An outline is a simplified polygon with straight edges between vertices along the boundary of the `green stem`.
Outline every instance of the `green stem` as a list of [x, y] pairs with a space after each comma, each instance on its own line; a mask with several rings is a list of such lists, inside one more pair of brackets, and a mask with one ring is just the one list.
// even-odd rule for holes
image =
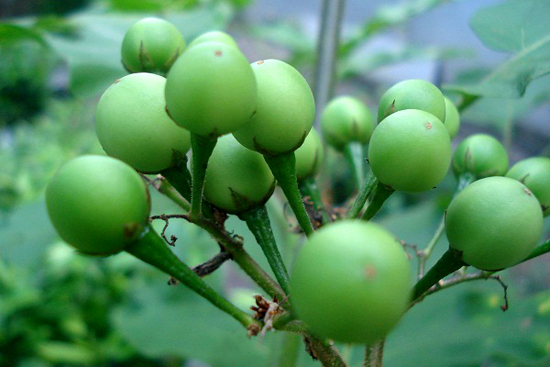
[[316, 358], [320, 361], [323, 366], [328, 367], [349, 367], [338, 352], [328, 341], [320, 339], [312, 334], [308, 333], [303, 333], [306, 339], [310, 348], [315, 354]]
[[295, 169], [296, 161], [294, 152], [293, 152], [283, 154], [274, 156], [268, 156], [264, 155], [264, 159], [268, 164], [275, 178], [279, 183], [295, 215], [300, 226], [306, 235], [307, 237], [313, 233], [313, 227], [302, 200], [298, 186]]
[[343, 153], [349, 165], [351, 166], [352, 172], [358, 187], [360, 188], [362, 186], [365, 179], [364, 173], [365, 171], [364, 167], [366, 162], [365, 157], [363, 146], [360, 142], [351, 142], [345, 145]]
[[456, 271], [466, 264], [453, 254], [453, 250], [449, 249], [443, 255], [429, 271], [426, 275], [419, 280], [412, 289], [412, 302], [416, 301], [419, 298], [433, 286], [446, 276]]
[[304, 195], [309, 196], [313, 204], [314, 208], [316, 212], [321, 214], [322, 220], [324, 224], [329, 223], [331, 219], [327, 211], [322, 199], [319, 188], [316, 181], [314, 177], [309, 177], [299, 182], [300, 190]]
[[193, 162], [192, 166], [193, 180], [191, 202], [191, 211], [189, 215], [193, 218], [198, 218], [201, 216], [202, 208], [202, 198], [204, 186], [204, 183], [208, 161], [217, 142], [217, 138], [213, 139], [208, 138], [192, 133], [191, 134], [191, 138], [192, 156]]
[[278, 365], [280, 367], [296, 367], [297, 365], [299, 353], [301, 342], [301, 338], [299, 334], [291, 333], [285, 333], [283, 336], [283, 341], [282, 345], [280, 349], [280, 355]]
[[521, 262], [524, 262], [534, 258], [542, 255], [546, 253], [550, 252], [550, 240], [547, 240], [535, 248], [528, 257]]
[[285, 298], [285, 294], [278, 285], [263, 269], [246, 251], [243, 247], [241, 243], [237, 241], [226, 232], [215, 225], [212, 221], [202, 218], [198, 220], [192, 218], [188, 216], [186, 219], [204, 229], [214, 237], [216, 241], [222, 245], [226, 252], [230, 253], [232, 258], [247, 275], [259, 286], [272, 297], [281, 300]]
[[347, 219], [356, 219], [359, 215], [366, 202], [368, 198], [373, 192], [376, 188], [379, 182], [372, 172], [370, 170], [367, 174], [366, 180], [364, 181], [354, 202], [347, 214]]
[[290, 295], [289, 284], [289, 276], [278, 248], [272, 230], [268, 214], [268, 213], [264, 205], [239, 214], [240, 218], [245, 221], [248, 227], [254, 236], [256, 240], [262, 249], [275, 276], [286, 295]]
[[190, 203], [181, 195], [179, 191], [178, 191], [170, 184], [168, 180], [162, 180], [162, 181], [158, 189], [159, 192], [166, 196], [183, 209], [187, 212], [191, 209]]
[[381, 208], [384, 203], [395, 191], [395, 190], [385, 185], [380, 182], [379, 181], [373, 194], [370, 198], [369, 202], [365, 211], [361, 219], [368, 221], [372, 219], [378, 212]]
[[383, 363], [383, 354], [385, 342], [385, 338], [370, 345], [367, 345], [365, 349], [365, 359], [362, 367], [382, 367]]
[[249, 315], [236, 307], [214, 290], [202, 279], [185, 264], [174, 255], [165, 242], [153, 229], [149, 227], [140, 239], [128, 245], [125, 250], [137, 258], [170, 275], [217, 307], [231, 316], [249, 330], [255, 329], [257, 331], [261, 328], [261, 324]]

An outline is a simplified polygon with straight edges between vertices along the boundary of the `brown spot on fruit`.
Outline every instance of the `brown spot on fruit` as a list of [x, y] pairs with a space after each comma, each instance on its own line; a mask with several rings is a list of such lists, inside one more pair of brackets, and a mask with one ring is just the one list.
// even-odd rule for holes
[[373, 279], [376, 275], [377, 271], [375, 267], [371, 265], [367, 265], [365, 268], [365, 275], [368, 280]]
[[525, 188], [523, 189], [526, 194], [530, 196], [534, 195], [532, 193], [528, 188]]
[[427, 128], [428, 130], [432, 128], [432, 123], [431, 122], [427, 122], [425, 126], [426, 126], [426, 130]]
[[222, 53], [220, 50], [216, 50], [218, 51], [215, 51], [215, 56], [219, 57], [220, 55], [221, 57]]
[[260, 65], [264, 63], [265, 61], [266, 60], [262, 60], [255, 63], [258, 65]]
[[113, 84], [116, 84], [120, 82], [121, 81], [120, 77], [119, 79], [116, 79]]

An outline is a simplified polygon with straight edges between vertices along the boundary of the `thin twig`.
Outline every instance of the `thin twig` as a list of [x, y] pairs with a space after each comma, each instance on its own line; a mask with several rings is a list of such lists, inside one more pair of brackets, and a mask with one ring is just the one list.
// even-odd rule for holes
[[201, 277], [207, 276], [212, 273], [220, 267], [224, 263], [228, 260], [231, 259], [231, 255], [227, 252], [221, 251], [213, 257], [205, 262], [194, 267], [192, 269], [195, 273]]

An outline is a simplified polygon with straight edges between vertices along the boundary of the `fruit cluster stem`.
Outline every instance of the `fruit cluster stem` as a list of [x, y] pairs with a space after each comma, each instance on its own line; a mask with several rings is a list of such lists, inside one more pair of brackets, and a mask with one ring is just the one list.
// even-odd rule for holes
[[365, 204], [369, 196], [371, 196], [377, 186], [379, 182], [370, 169], [367, 174], [366, 178], [360, 188], [357, 196], [353, 204], [349, 210], [347, 214], [347, 219], [356, 219], [359, 215]]
[[286, 197], [295, 215], [300, 226], [306, 235], [309, 236], [313, 233], [313, 227], [302, 200], [297, 181], [296, 174], [296, 161], [294, 152], [293, 152], [272, 156], [264, 155], [264, 159], [268, 164], [275, 178], [278, 182]]
[[383, 367], [383, 355], [385, 343], [385, 338], [370, 345], [367, 345], [365, 349], [365, 357], [363, 367]]
[[313, 204], [314, 209], [316, 212], [321, 214], [322, 220], [324, 224], [329, 223], [331, 219], [323, 202], [321, 194], [318, 186], [316, 181], [314, 177], [309, 177], [299, 182], [301, 192], [306, 196], [308, 196]]
[[374, 193], [370, 196], [369, 201], [367, 204], [367, 208], [363, 214], [361, 219], [367, 221], [371, 220], [379, 211], [384, 203], [395, 191], [395, 190], [385, 185], [378, 181]]
[[259, 330], [263, 325], [252, 317], [236, 307], [213, 289], [188, 266], [177, 258], [169, 248], [163, 239], [150, 227], [149, 227], [140, 239], [128, 245], [125, 250], [137, 258], [151, 265], [176, 279], [189, 288], [207, 300], [212, 304], [232, 317], [248, 329], [254, 327]]
[[208, 162], [211, 155], [217, 142], [217, 138], [213, 139], [208, 138], [192, 133], [191, 134], [192, 157], [193, 161], [192, 168], [193, 180], [191, 202], [191, 210], [189, 214], [192, 218], [199, 218], [202, 213], [202, 199], [204, 187], [204, 183]]
[[346, 144], [343, 152], [349, 166], [350, 166], [358, 188], [362, 186], [365, 179], [365, 166], [366, 162], [365, 157], [363, 146], [360, 142], [351, 142]]
[[290, 294], [289, 285], [289, 275], [277, 246], [272, 230], [267, 210], [264, 205], [239, 214], [240, 218], [245, 221], [249, 229], [262, 249], [275, 276], [284, 292], [285, 292], [287, 296]]

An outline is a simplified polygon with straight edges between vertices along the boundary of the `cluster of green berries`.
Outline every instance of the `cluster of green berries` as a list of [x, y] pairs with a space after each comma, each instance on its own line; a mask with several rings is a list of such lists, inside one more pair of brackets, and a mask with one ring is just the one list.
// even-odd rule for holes
[[[128, 29], [122, 45], [122, 63], [131, 74], [119, 79], [104, 92], [97, 106], [96, 131], [100, 142], [108, 156], [86, 156], [77, 158], [63, 166], [49, 184], [46, 197], [50, 218], [61, 237], [81, 252], [93, 255], [110, 255], [121, 251], [138, 240], [148, 228], [150, 202], [147, 188], [139, 174], [163, 173], [177, 168], [178, 158], [193, 149], [193, 196], [226, 213], [241, 214], [264, 205], [271, 196], [278, 180], [290, 202], [292, 184], [314, 178], [323, 163], [323, 144], [313, 125], [315, 106], [313, 95], [304, 77], [286, 62], [271, 59], [249, 63], [235, 41], [224, 32], [207, 32], [188, 45], [172, 23], [148, 17]], [[351, 144], [368, 145], [368, 161], [375, 178], [388, 189], [414, 193], [432, 189], [441, 182], [451, 165], [456, 177], [477, 180], [454, 198], [447, 212], [446, 227], [450, 245], [466, 264], [485, 270], [497, 270], [517, 264], [529, 254], [542, 234], [542, 216], [550, 213], [550, 159], [538, 157], [519, 162], [509, 170], [507, 152], [497, 140], [487, 135], [476, 135], [464, 140], [452, 154], [451, 141], [459, 129], [459, 112], [437, 87], [423, 80], [406, 80], [391, 87], [381, 98], [378, 110], [378, 125], [368, 107], [356, 98], [346, 96], [333, 99], [322, 112], [320, 127], [324, 141], [341, 153]], [[371, 343], [385, 336], [401, 318], [411, 302], [411, 266], [399, 241], [382, 226], [365, 221], [349, 219], [328, 223], [310, 235], [295, 263], [290, 279], [290, 300], [296, 313], [319, 335], [344, 342]]]

